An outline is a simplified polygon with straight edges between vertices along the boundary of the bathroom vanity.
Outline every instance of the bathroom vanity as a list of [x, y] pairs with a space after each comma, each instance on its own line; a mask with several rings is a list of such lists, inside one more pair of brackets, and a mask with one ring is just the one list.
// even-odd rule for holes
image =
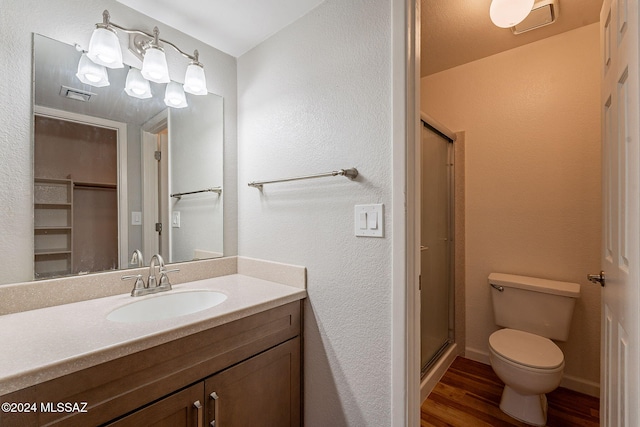
[[214, 291], [225, 294], [228, 298], [214, 307], [191, 314], [150, 321], [124, 323], [107, 320], [108, 314], [118, 308], [157, 295], [135, 298], [123, 294], [0, 316], [0, 327], [3, 331], [3, 365], [0, 369], [0, 401], [4, 404], [0, 417], [1, 426], [35, 426], [48, 425], [81, 426], [102, 425], [125, 426], [156, 425], [187, 426], [243, 426], [254, 425], [299, 426], [301, 422], [301, 393], [302, 299], [307, 296], [304, 287], [291, 286], [256, 277], [262, 275], [250, 266], [238, 273], [175, 285], [171, 293]]

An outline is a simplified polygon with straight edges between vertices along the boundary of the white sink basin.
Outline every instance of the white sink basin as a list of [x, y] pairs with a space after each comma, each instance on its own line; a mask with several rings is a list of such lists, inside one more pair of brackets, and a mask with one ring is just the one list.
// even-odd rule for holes
[[215, 306], [223, 302], [227, 299], [226, 295], [220, 292], [205, 290], [192, 290], [194, 291], [166, 293], [150, 296], [120, 307], [112, 311], [107, 315], [107, 319], [111, 321], [125, 323], [133, 323], [171, 318], [195, 313]]

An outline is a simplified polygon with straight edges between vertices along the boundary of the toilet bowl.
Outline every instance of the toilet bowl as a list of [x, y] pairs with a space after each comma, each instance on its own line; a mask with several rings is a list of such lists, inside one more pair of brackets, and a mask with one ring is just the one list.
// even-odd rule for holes
[[512, 417], [528, 424], [542, 426], [546, 425], [547, 409], [547, 403], [545, 394], [557, 388], [561, 381], [564, 368], [564, 356], [560, 348], [549, 339], [530, 333], [506, 328], [495, 332], [489, 337], [490, 363], [495, 373], [505, 384], [500, 404], [500, 409]]
[[503, 328], [491, 334], [488, 345], [490, 362], [495, 373], [505, 384], [499, 408], [512, 417], [528, 424], [542, 426], [546, 425], [547, 409], [547, 402], [545, 394], [557, 388], [561, 381], [565, 364], [563, 352], [552, 340], [567, 341], [575, 302], [580, 294], [580, 284], [498, 273], [491, 273], [489, 279], [495, 324]]

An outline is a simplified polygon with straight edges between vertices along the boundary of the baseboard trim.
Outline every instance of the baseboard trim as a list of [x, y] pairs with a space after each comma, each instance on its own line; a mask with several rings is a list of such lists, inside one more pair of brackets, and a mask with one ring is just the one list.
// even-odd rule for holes
[[[595, 397], [600, 397], [600, 387], [599, 383], [573, 376], [567, 375], [565, 374], [561, 382], [560, 386], [568, 389], [589, 395]], [[490, 365], [489, 353], [468, 347], [465, 351], [465, 357], [469, 359], [489, 365]]]
[[585, 394], [595, 397], [600, 397], [600, 387], [599, 383], [579, 378], [572, 376], [564, 375], [561, 382], [560, 387], [562, 387]]
[[467, 347], [465, 351], [465, 357], [469, 359], [489, 365], [490, 365], [489, 353], [488, 352], [469, 347]]

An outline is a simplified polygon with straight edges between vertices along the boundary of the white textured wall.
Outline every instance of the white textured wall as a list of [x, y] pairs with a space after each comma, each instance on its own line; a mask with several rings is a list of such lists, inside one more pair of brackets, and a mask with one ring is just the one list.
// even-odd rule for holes
[[[31, 115], [32, 111], [31, 72], [32, 32], [38, 33], [71, 44], [78, 42], [88, 44], [95, 23], [102, 21], [102, 10], [108, 9], [114, 22], [126, 27], [151, 30], [155, 24], [159, 26], [162, 36], [188, 51], [197, 48], [206, 71], [209, 91], [223, 96], [225, 116], [225, 163], [230, 165], [225, 174], [225, 244], [225, 255], [237, 254], [237, 231], [236, 190], [237, 178], [234, 168], [236, 161], [236, 59], [136, 12], [112, 0], [90, 0], [84, 1], [62, 0], [45, 1], [29, 0], [0, 0], [0, 89], [3, 99], [10, 100], [0, 104], [0, 258], [7, 267], [0, 272], [0, 283], [8, 283], [32, 279], [33, 270], [32, 168]], [[186, 62], [176, 59], [170, 62], [170, 67], [186, 67]]]
[[[389, 223], [391, 216], [391, 3], [387, 0], [328, 0], [317, 8], [238, 59], [239, 252], [244, 256], [302, 265], [308, 268], [308, 299], [305, 305], [304, 344], [304, 409], [306, 426], [388, 426], [391, 421], [391, 236]], [[354, 237], [354, 204], [385, 203], [387, 224], [385, 238]], [[340, 177], [267, 185], [263, 192], [245, 185], [250, 181], [317, 173], [356, 166], [362, 175], [354, 183]]]
[[490, 272], [511, 273], [580, 283], [582, 293], [575, 310], [569, 341], [559, 344], [565, 353], [567, 386], [596, 394], [599, 381], [600, 288], [586, 281], [586, 274], [599, 271], [601, 234], [600, 139], [600, 88], [598, 23], [426, 77], [422, 79], [422, 109], [452, 129], [466, 131], [466, 321], [467, 355], [488, 361], [488, 337], [495, 329], [487, 277]]

